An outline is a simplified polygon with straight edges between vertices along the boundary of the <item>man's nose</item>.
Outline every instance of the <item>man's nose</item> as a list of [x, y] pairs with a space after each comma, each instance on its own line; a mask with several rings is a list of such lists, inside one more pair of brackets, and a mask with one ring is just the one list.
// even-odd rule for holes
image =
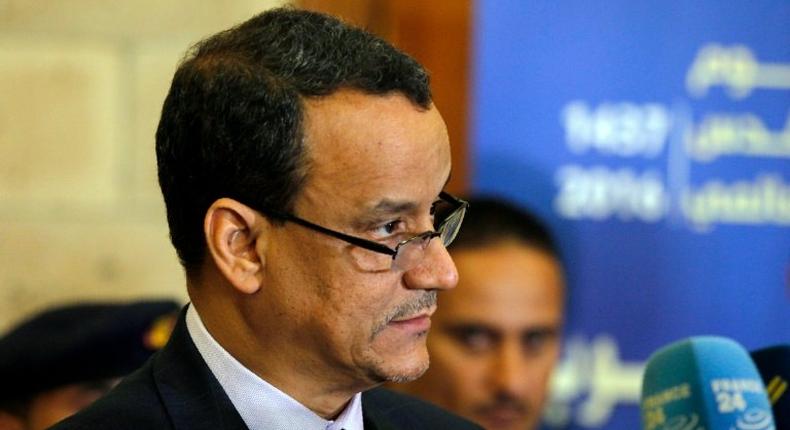
[[527, 378], [526, 365], [520, 346], [517, 342], [503, 342], [496, 352], [496, 356], [492, 364], [492, 383], [497, 391], [507, 393], [514, 396], [521, 396], [525, 394], [523, 392], [528, 384]]
[[458, 273], [454, 263], [449, 253], [444, 245], [439, 238], [433, 238], [425, 248], [423, 260], [415, 267], [405, 272], [404, 277], [405, 284], [410, 288], [447, 290], [456, 287], [458, 280]]

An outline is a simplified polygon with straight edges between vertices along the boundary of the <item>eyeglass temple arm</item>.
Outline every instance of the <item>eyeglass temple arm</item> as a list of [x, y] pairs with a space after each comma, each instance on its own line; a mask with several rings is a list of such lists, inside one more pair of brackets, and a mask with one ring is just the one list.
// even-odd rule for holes
[[[269, 214], [276, 216], [329, 236], [334, 237], [360, 247], [395, 257], [397, 254], [397, 246], [394, 250], [382, 244], [342, 233], [321, 226], [289, 214], [277, 211], [267, 210]], [[441, 191], [439, 197], [449, 201], [459, 206], [468, 206], [468, 202], [453, 196], [445, 191]], [[422, 235], [431, 233], [431, 237], [435, 237], [440, 234], [436, 232], [426, 232]], [[398, 247], [408, 241], [407, 240], [398, 244]]]
[[332, 230], [291, 215], [283, 214], [276, 214], [290, 221], [298, 224], [318, 232], [340, 239], [357, 246], [389, 255], [393, 256], [398, 252], [384, 245], [375, 242], [352, 236]]
[[439, 196], [439, 197], [443, 199], [459, 205], [465, 202], [458, 198], [452, 195], [445, 191], [440, 191]]

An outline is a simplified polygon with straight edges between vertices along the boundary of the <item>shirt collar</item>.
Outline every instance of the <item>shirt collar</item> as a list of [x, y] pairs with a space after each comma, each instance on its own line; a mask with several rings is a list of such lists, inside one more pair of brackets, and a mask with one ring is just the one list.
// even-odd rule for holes
[[187, 310], [186, 323], [188, 332], [203, 359], [222, 387], [247, 426], [251, 430], [363, 430], [363, 421], [361, 393], [355, 394], [336, 420], [325, 420], [297, 401], [264, 380], [245, 367], [221, 346], [211, 335], [205, 327], [195, 307], [191, 303]]

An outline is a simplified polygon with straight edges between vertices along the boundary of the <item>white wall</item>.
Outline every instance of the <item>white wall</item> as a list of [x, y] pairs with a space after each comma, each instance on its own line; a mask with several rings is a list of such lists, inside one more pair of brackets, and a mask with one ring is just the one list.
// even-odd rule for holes
[[186, 299], [182, 272], [168, 239], [164, 208], [156, 181], [154, 134], [161, 106], [177, 62], [188, 47], [198, 39], [242, 21], [260, 11], [281, 4], [281, 0], [166, 1], [34, 0], [0, 0], [0, 332], [31, 312], [56, 303], [89, 299], [127, 299], [152, 296]]

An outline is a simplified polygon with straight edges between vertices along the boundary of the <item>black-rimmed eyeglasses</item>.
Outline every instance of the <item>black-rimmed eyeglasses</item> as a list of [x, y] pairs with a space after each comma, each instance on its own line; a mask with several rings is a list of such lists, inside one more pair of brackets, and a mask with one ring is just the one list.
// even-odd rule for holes
[[455, 238], [461, 226], [467, 208], [469, 203], [442, 191], [439, 195], [440, 200], [435, 203], [433, 208], [434, 222], [434, 230], [421, 233], [401, 241], [393, 249], [381, 243], [353, 236], [327, 228], [303, 219], [291, 214], [272, 211], [264, 211], [272, 215], [294, 223], [315, 231], [341, 240], [373, 253], [361, 251], [352, 251], [352, 255], [361, 269], [368, 271], [378, 271], [394, 269], [409, 270], [417, 266], [424, 257], [425, 250], [432, 239], [436, 237], [440, 238], [444, 246], [448, 246]]

